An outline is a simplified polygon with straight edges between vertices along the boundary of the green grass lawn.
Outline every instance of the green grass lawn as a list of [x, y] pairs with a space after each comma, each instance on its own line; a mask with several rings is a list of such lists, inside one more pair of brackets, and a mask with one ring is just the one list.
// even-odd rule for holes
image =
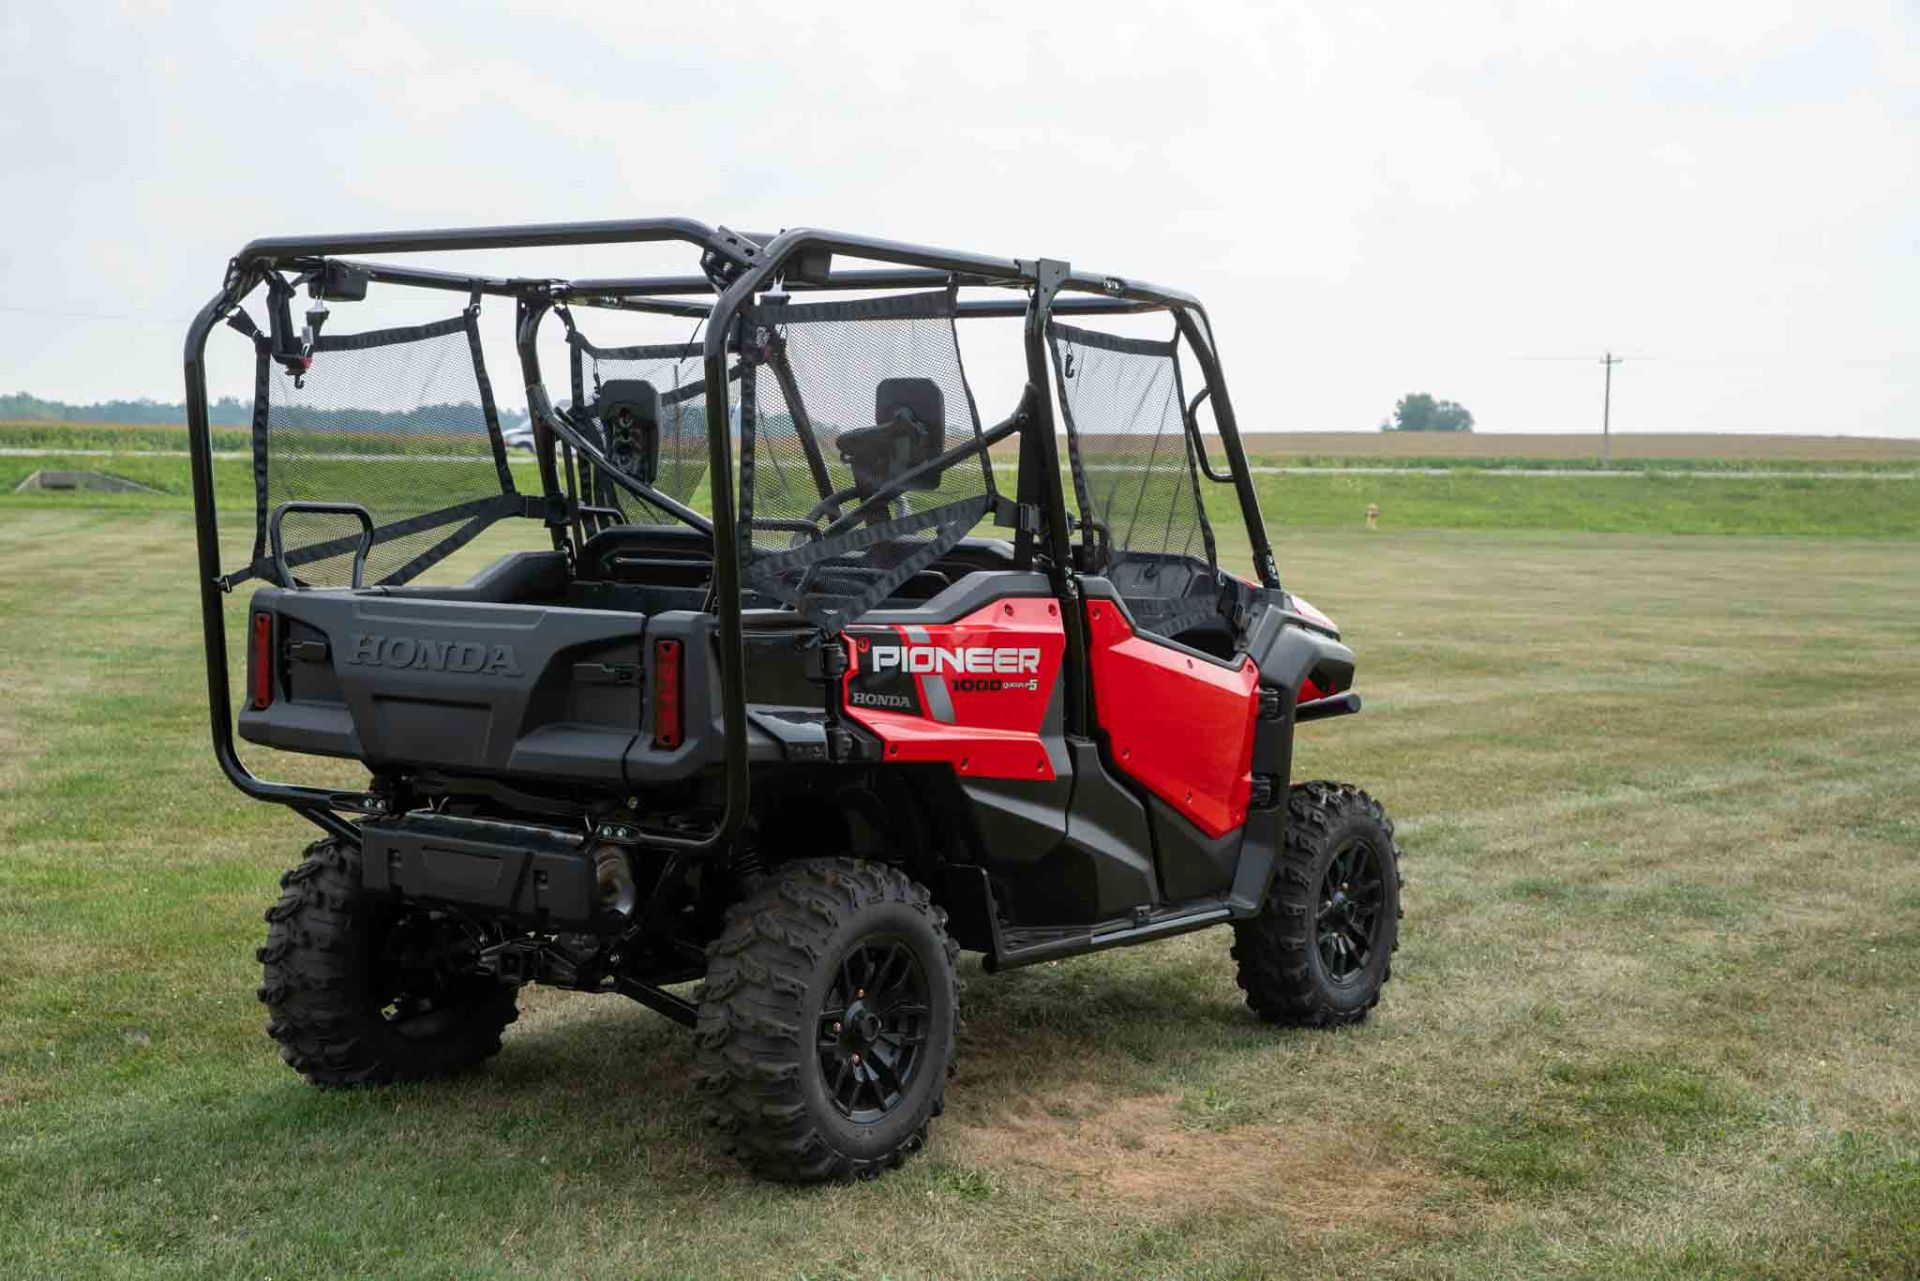
[[[1239, 1004], [1223, 930], [988, 978], [966, 961], [959, 1072], [929, 1151], [875, 1184], [798, 1191], [750, 1182], [701, 1132], [684, 1031], [622, 1000], [530, 989], [502, 1055], [479, 1074], [432, 1086], [320, 1094], [279, 1064], [253, 995], [262, 910], [312, 830], [281, 809], [246, 801], [220, 778], [207, 747], [189, 516], [178, 498], [0, 497], [0, 1143], [0, 1276], [325, 1277], [929, 1276], [1900, 1277], [1920, 1271], [1920, 541], [1591, 532], [1503, 516], [1486, 529], [1417, 530], [1422, 520], [1479, 523], [1488, 489], [1386, 499], [1385, 529], [1365, 533], [1349, 496], [1315, 509], [1280, 477], [1265, 496], [1287, 581], [1341, 621], [1360, 656], [1365, 715], [1303, 728], [1297, 772], [1363, 782], [1397, 815], [1407, 858], [1407, 917], [1395, 977], [1373, 1021], [1335, 1034], [1267, 1029]], [[1864, 480], [1766, 498], [1852, 533], [1914, 534], [1913, 490]], [[1667, 507], [1677, 528], [1711, 530], [1732, 518]], [[249, 507], [242, 475], [222, 473], [236, 517]]]
[[[1628, 533], [1838, 535], [1868, 537], [1920, 538], [1920, 481], [1796, 477], [1725, 478], [1642, 474], [1620, 477], [1526, 476], [1459, 470], [1443, 475], [1256, 475], [1255, 484], [1275, 548], [1283, 547], [1289, 531], [1303, 528], [1364, 529], [1366, 507], [1377, 505], [1382, 530], [1486, 529]], [[1239, 528], [1232, 488], [1209, 485], [1205, 501], [1221, 529]]]
[[[1740, 479], [1642, 474], [1619, 477], [1505, 475], [1462, 469], [1446, 475], [1260, 474], [1254, 484], [1277, 548], [1300, 529], [1364, 530], [1366, 507], [1377, 504], [1383, 532], [1454, 529], [1706, 534], [1779, 534], [1920, 539], [1920, 480], [1773, 476]], [[0, 457], [0, 494], [11, 505], [73, 510], [81, 506], [112, 511], [181, 511], [191, 488], [184, 458], [124, 455], [111, 458], [78, 456]], [[59, 493], [11, 495], [24, 477], [41, 468], [102, 470], [163, 491], [160, 495]], [[251, 463], [244, 459], [220, 459], [215, 464], [217, 499], [230, 521], [250, 520], [254, 498]], [[1229, 486], [1205, 485], [1204, 497], [1225, 544], [1238, 524], [1237, 503]], [[422, 476], [427, 484], [450, 474], [445, 463], [394, 462], [332, 465]], [[515, 454], [514, 471], [523, 490], [538, 490], [537, 474], [529, 459]], [[709, 508], [704, 488], [690, 500], [699, 511]], [[1000, 470], [1002, 485], [1011, 489], [1012, 472]]]

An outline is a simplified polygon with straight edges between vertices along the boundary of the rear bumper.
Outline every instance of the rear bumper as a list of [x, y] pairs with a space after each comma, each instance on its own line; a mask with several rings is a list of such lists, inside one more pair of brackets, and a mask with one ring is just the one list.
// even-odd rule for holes
[[586, 930], [602, 924], [594, 859], [584, 837], [525, 826], [427, 816], [410, 816], [362, 824], [362, 885], [372, 893], [432, 905], [459, 907], [490, 919], [509, 919], [540, 930]]

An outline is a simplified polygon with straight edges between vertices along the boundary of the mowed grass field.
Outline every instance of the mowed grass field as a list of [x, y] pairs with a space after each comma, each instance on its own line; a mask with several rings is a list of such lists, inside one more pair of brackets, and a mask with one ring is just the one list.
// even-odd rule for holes
[[[1598, 435], [1583, 433], [1455, 433], [1271, 432], [1249, 431], [1243, 439], [1249, 456], [1257, 462], [1363, 464], [1584, 466], [1597, 464], [1603, 447]], [[1780, 435], [1709, 433], [1618, 433], [1612, 440], [1615, 463], [1714, 468], [1911, 468], [1920, 465], [1920, 439], [1826, 435]], [[184, 426], [15, 420], [0, 422], [0, 448], [177, 451], [186, 449]], [[251, 446], [246, 427], [214, 427], [215, 448], [242, 452]], [[1009, 445], [998, 451], [1012, 458]]]
[[[1288, 583], [1340, 620], [1359, 655], [1363, 716], [1302, 728], [1296, 773], [1361, 781], [1398, 816], [1408, 881], [1403, 948], [1375, 1019], [1335, 1034], [1267, 1029], [1240, 1005], [1223, 930], [989, 978], [965, 961], [960, 1068], [928, 1151], [875, 1183], [800, 1191], [751, 1182], [717, 1152], [699, 1124], [687, 1034], [630, 1002], [530, 989], [501, 1056], [478, 1074], [435, 1085], [343, 1093], [311, 1091], [278, 1062], [253, 995], [262, 910], [312, 830], [280, 809], [246, 801], [222, 780], [208, 753], [189, 517], [178, 497], [0, 496], [0, 1187], [0, 1277], [767, 1277], [1902, 1277], [1920, 1274], [1920, 557], [1908, 481], [1787, 481], [1744, 500], [1735, 480], [1588, 495], [1577, 480], [1495, 480], [1430, 495], [1418, 526], [1390, 490], [1383, 530], [1367, 533], [1347, 493], [1324, 499], [1280, 476], [1263, 493]], [[230, 513], [245, 518], [244, 471], [221, 471]], [[1675, 536], [1662, 525], [1740, 534]]]
[[[1759, 475], [1670, 474], [1646, 469], [1617, 475], [1516, 475], [1464, 466], [1435, 475], [1408, 470], [1386, 474], [1261, 472], [1252, 477], [1273, 538], [1307, 528], [1365, 530], [1367, 506], [1377, 506], [1382, 532], [1475, 528], [1489, 529], [1631, 533], [1839, 535], [1920, 539], [1920, 468], [1846, 476], [1779, 473]], [[122, 454], [114, 457], [0, 455], [0, 499], [21, 508], [38, 504], [65, 511], [80, 503], [124, 512], [178, 510], [190, 492], [186, 466], [181, 458]], [[367, 492], [406, 493], [436, 486], [453, 501], [492, 488], [492, 469], [481, 459], [451, 467], [444, 461], [396, 460], [388, 462], [334, 461], [347, 493], [364, 482]], [[19, 482], [41, 469], [101, 470], [160, 490], [162, 495], [12, 494]], [[242, 456], [215, 460], [217, 499], [230, 520], [249, 520], [254, 501], [251, 463]], [[1231, 486], [1206, 484], [1202, 490], [1227, 552], [1240, 519]], [[516, 454], [513, 468], [523, 490], [537, 490], [537, 475], [531, 462]], [[1002, 489], [1011, 490], [1015, 478], [1011, 467], [998, 467]], [[707, 495], [701, 487], [689, 499], [696, 509], [706, 509]]]
[[[1307, 457], [1389, 462], [1416, 459], [1465, 462], [1499, 459], [1536, 464], [1597, 462], [1603, 449], [1599, 433], [1536, 433], [1248, 432], [1243, 441], [1250, 457], [1282, 462]], [[1611, 443], [1614, 460], [1654, 461], [1669, 465], [1721, 467], [1796, 464], [1839, 465], [1850, 464], [1920, 465], [1920, 439], [1806, 435], [1622, 432], [1614, 435]]]

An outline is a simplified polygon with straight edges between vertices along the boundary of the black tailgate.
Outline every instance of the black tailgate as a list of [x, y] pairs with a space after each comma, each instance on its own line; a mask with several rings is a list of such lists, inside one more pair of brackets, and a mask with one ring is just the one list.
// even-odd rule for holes
[[413, 766], [492, 774], [527, 774], [619, 782], [623, 756], [642, 723], [644, 615], [630, 612], [411, 598], [367, 593], [263, 588], [253, 597], [252, 610], [272, 616], [275, 671], [270, 702], [257, 706], [257, 654], [249, 648], [249, 697], [239, 719], [240, 734], [249, 741], [295, 751], [361, 758], [371, 766]]

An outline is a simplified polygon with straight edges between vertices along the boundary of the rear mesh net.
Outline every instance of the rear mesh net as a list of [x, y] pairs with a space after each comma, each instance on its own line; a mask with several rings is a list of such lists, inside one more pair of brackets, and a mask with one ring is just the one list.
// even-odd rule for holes
[[[895, 592], [929, 596], [944, 584], [926, 567], [955, 546], [993, 508], [996, 493], [977, 412], [961, 363], [950, 292], [795, 306], [782, 300], [765, 301], [748, 316], [750, 378], [742, 380], [739, 509], [743, 583], [752, 591], [797, 610], [831, 633]], [[972, 445], [979, 451], [917, 472], [910, 486], [889, 497], [863, 499], [854, 463], [863, 457], [863, 437], [897, 419], [930, 426], [936, 416], [944, 427], [937, 454]], [[874, 494], [872, 464], [865, 464], [865, 494]]]
[[1118, 336], [1052, 323], [1049, 332], [1067, 424], [1074, 487], [1087, 544], [1090, 571], [1108, 576], [1140, 624], [1167, 636], [1217, 613], [1218, 578], [1213, 534], [1204, 514], [1187, 431], [1175, 343]]
[[[604, 451], [610, 445], [603, 425], [583, 411], [595, 403], [604, 384], [619, 381], [646, 381], [658, 392], [659, 420], [658, 463], [652, 487], [685, 504], [704, 491], [708, 472], [709, 448], [702, 348], [700, 344], [598, 347], [570, 327], [569, 337], [574, 365], [574, 392], [581, 424]], [[585, 501], [620, 511], [624, 519], [638, 523], [678, 523], [674, 519], [625, 494], [583, 459], [581, 485]]]
[[[376, 531], [363, 578], [367, 585], [402, 585], [459, 548], [501, 517], [522, 511], [499, 436], [495, 406], [480, 353], [476, 307], [448, 320], [414, 327], [320, 337], [313, 345], [311, 365], [299, 380], [270, 359], [263, 339], [257, 339], [254, 445], [257, 521], [253, 575], [275, 578], [267, 558], [269, 517], [287, 503], [352, 503], [367, 509]], [[285, 514], [280, 527], [285, 563], [297, 582], [316, 586], [348, 586], [361, 527], [355, 516], [294, 510]]]

